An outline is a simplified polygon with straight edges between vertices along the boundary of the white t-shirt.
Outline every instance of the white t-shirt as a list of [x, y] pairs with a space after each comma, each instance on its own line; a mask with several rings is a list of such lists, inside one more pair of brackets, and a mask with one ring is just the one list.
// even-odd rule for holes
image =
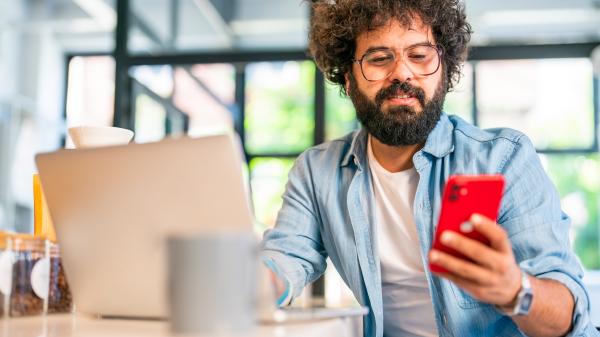
[[371, 145], [371, 139], [369, 136], [368, 147], [369, 166], [373, 179], [373, 188], [375, 200], [375, 213], [378, 251], [380, 259], [382, 282], [384, 318], [384, 337], [438, 336], [430, 294], [424, 270], [416, 226], [413, 215], [413, 207], [419, 176], [415, 168], [395, 173], [391, 173], [381, 166], [374, 156]]

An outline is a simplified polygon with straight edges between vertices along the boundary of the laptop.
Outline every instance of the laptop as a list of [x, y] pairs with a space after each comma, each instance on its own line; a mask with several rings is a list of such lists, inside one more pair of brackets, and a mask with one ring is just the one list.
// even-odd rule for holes
[[[61, 254], [77, 311], [89, 314], [112, 317], [149, 318], [166, 318], [168, 314], [166, 292], [166, 236], [171, 235], [190, 235], [213, 232], [252, 232], [253, 219], [242, 171], [243, 164], [238, 140], [230, 135], [217, 135], [208, 137], [168, 139], [153, 143], [135, 144], [76, 150], [61, 150], [36, 156], [36, 162], [45, 195], [61, 248]], [[278, 322], [365, 314], [365, 307], [330, 311], [321, 309], [304, 311], [298, 314], [284, 314], [274, 308], [272, 316], [261, 314], [261, 320]]]

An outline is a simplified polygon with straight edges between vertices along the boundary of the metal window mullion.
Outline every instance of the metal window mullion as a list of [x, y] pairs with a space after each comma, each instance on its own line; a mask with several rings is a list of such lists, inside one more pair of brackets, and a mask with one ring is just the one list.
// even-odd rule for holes
[[314, 102], [315, 122], [313, 139], [314, 145], [320, 144], [325, 141], [325, 112], [325, 82], [324, 76], [320, 70], [315, 66], [314, 96]]
[[177, 41], [179, 34], [179, 26], [178, 24], [179, 20], [180, 0], [171, 0], [170, 13], [170, 19], [169, 46], [173, 51], [176, 47]]
[[479, 111], [478, 107], [477, 88], [477, 78], [476, 74], [477, 72], [476, 70], [478, 62], [476, 61], [470, 63], [472, 63], [472, 75], [471, 73], [472, 79], [472, 104], [471, 111], [473, 123], [476, 127], [479, 123]]
[[250, 162], [250, 156], [247, 150], [246, 145], [245, 115], [246, 96], [245, 94], [246, 88], [246, 67], [247, 63], [234, 63], [235, 75], [235, 105], [232, 110], [234, 123], [234, 130], [238, 133], [247, 164]]
[[[70, 72], [70, 66], [71, 60], [76, 56], [70, 55], [65, 55], [65, 64], [66, 64], [63, 83], [64, 83], [63, 100], [63, 118], [67, 127], [68, 115], [67, 107], [69, 78]], [[61, 137], [60, 142], [61, 148], [65, 148], [67, 135], [63, 133], [60, 137]]]
[[273, 50], [268, 52], [264, 51], [253, 52], [239, 51], [211, 52], [189, 53], [166, 54], [158, 55], [135, 55], [130, 57], [130, 65], [134, 66], [143, 65], [161, 65], [168, 64], [175, 65], [194, 64], [217, 63], [234, 63], [265, 62], [288, 61], [302, 61], [309, 60], [305, 50]]
[[593, 79], [593, 97], [594, 105], [593, 103], [594, 117], [594, 137], [593, 148], [594, 152], [600, 151], [600, 147], [599, 143], [600, 139], [600, 74], [595, 74], [594, 72]]
[[127, 49], [129, 29], [129, 0], [119, 0], [116, 5], [117, 9], [116, 43], [114, 55], [115, 61], [115, 99], [113, 123], [115, 126], [132, 129], [134, 122], [131, 113], [131, 98], [132, 88], [128, 73], [129, 67], [129, 58]]

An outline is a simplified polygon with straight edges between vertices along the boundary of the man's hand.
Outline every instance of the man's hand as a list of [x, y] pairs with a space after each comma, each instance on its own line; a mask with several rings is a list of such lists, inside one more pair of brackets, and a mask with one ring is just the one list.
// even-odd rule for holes
[[437, 250], [432, 250], [429, 255], [430, 261], [444, 268], [449, 272], [436, 274], [453, 282], [472, 296], [481, 301], [503, 307], [509, 307], [514, 303], [521, 286], [521, 272], [515, 260], [509, 239], [505, 231], [492, 220], [481, 215], [474, 214], [470, 220], [473, 225], [474, 229], [489, 239], [491, 245], [487, 246], [477, 241], [451, 231], [445, 231], [441, 237], [441, 242], [468, 257], [473, 261], [464, 260]]

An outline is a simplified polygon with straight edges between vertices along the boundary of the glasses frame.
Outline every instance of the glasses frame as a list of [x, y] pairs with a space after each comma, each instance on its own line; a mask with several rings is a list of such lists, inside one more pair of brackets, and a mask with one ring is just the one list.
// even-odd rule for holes
[[[416, 47], [421, 46], [426, 46], [434, 48], [436, 50], [438, 57], [438, 63], [436, 68], [433, 72], [426, 74], [418, 74], [414, 72], [410, 66], [405, 62], [405, 58], [403, 57], [400, 58], [413, 74], [423, 77], [426, 77], [432, 75], [438, 71], [441, 65], [443, 52], [442, 48], [436, 44], [416, 44], [418, 45], [411, 46], [403, 50], [401, 54], [404, 54], [406, 50]], [[393, 73], [393, 68], [385, 77], [376, 80], [372, 80], [367, 78], [364, 72], [363, 65], [363, 61], [366, 56], [372, 52], [365, 52], [360, 59], [352, 59], [353, 63], [358, 63], [359, 65], [364, 79], [370, 82], [375, 82], [380, 81], [386, 79]], [[396, 52], [392, 52], [394, 56], [394, 62], [397, 66], [398, 59]]]

